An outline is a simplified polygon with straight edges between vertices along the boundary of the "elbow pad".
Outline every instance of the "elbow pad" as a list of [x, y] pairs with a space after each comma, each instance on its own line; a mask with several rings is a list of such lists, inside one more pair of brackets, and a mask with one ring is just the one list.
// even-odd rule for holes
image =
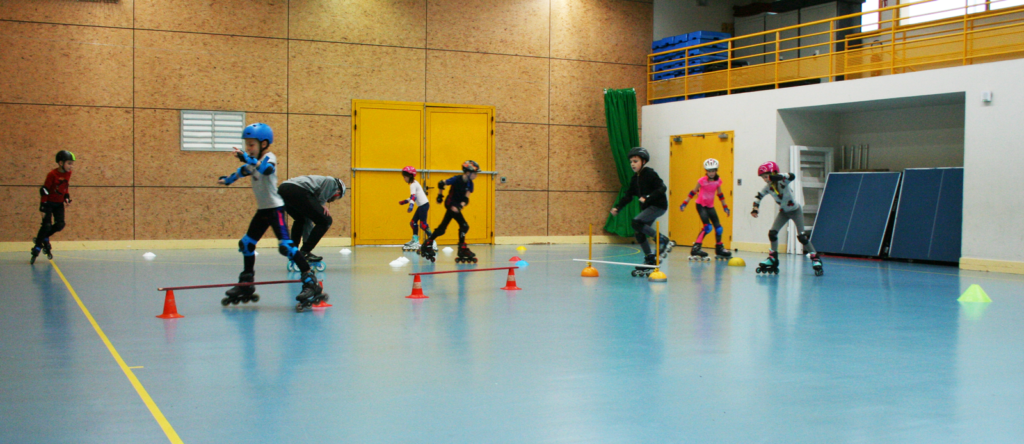
[[260, 174], [265, 175], [273, 174], [275, 170], [275, 164], [270, 162], [269, 161], [269, 157], [264, 157], [262, 161], [259, 164], [256, 169]]
[[41, 197], [45, 197], [49, 195], [50, 194], [48, 190], [47, 190], [45, 186], [41, 187], [40, 186], [39, 192]]

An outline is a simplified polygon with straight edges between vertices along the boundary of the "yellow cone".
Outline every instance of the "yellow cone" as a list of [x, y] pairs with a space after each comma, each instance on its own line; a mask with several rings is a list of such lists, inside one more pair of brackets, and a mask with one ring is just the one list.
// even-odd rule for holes
[[517, 247], [517, 251], [526, 251], [526, 247], [522, 246], [518, 246], [520, 247]]
[[982, 288], [976, 284], [972, 284], [963, 294], [958, 300], [960, 302], [976, 302], [987, 303], [992, 301]]
[[733, 257], [728, 261], [728, 265], [731, 266], [737, 266], [742, 267], [746, 265], [744, 259], [739, 257]]
[[667, 277], [664, 273], [657, 269], [648, 276], [648, 280], [651, 282], [667, 282]]

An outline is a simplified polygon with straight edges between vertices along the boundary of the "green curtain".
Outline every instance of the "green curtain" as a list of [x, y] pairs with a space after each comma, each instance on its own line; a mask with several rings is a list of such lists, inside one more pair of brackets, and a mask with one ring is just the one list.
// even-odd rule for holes
[[[630, 167], [627, 155], [630, 149], [639, 146], [638, 121], [635, 89], [606, 89], [604, 98], [606, 121], [610, 145], [621, 187], [616, 199], [616, 203], [626, 192], [627, 188], [634, 173]], [[631, 237], [635, 234], [631, 226], [631, 221], [639, 212], [639, 202], [635, 200], [622, 209], [616, 217], [609, 214], [604, 228], [608, 232], [627, 237]]]

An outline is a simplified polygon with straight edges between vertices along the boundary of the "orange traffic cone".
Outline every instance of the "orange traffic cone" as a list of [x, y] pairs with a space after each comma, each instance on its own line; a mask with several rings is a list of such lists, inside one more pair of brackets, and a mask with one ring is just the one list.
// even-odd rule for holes
[[156, 317], [164, 319], [183, 318], [183, 315], [178, 314], [175, 300], [173, 290], [167, 290], [166, 292], [163, 312], [161, 315], [157, 315]]
[[[331, 307], [334, 305], [330, 304], [329, 304], [325, 301], [321, 300], [320, 302], [312, 305], [312, 307], [317, 308], [324, 308]], [[324, 282], [320, 281], [318, 282], [320, 286], [322, 291], [323, 287], [323, 283]]]
[[508, 273], [507, 279], [506, 286], [501, 288], [503, 290], [520, 290], [522, 289], [516, 286], [516, 281], [514, 272], [514, 268], [509, 268]]
[[405, 298], [416, 299], [423, 299], [429, 297], [422, 293], [422, 288], [420, 275], [416, 274], [418, 275], [414, 275], [414, 280], [412, 288], [412, 293]]

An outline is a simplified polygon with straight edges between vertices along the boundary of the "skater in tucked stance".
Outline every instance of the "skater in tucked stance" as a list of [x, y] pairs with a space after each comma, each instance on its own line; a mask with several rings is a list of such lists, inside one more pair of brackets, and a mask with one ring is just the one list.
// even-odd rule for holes
[[722, 181], [718, 174], [719, 162], [713, 158], [708, 158], [703, 165], [707, 175], [700, 178], [695, 188], [689, 192], [688, 196], [680, 206], [680, 211], [684, 211], [690, 200], [696, 196], [696, 209], [703, 225], [691, 249], [690, 260], [704, 260], [709, 255], [701, 250], [702, 243], [706, 235], [714, 229], [716, 240], [716, 259], [729, 259], [732, 253], [725, 249], [722, 240], [723, 227], [720, 223], [715, 207], [714, 198], [716, 194], [722, 204], [723, 210], [728, 217], [731, 212], [726, 203], [725, 197], [721, 189]]
[[428, 224], [427, 217], [429, 209], [429, 200], [424, 189], [416, 179], [417, 169], [411, 166], [407, 166], [402, 169], [403, 180], [410, 185], [410, 198], [399, 201], [399, 205], [408, 205], [408, 212], [413, 212], [415, 207], [415, 212], [410, 223], [412, 231], [412, 239], [403, 246], [403, 251], [417, 251], [420, 247], [418, 232], [421, 228], [426, 235], [425, 238], [429, 238], [432, 234]]
[[779, 166], [774, 162], [770, 161], [761, 165], [758, 170], [758, 175], [766, 182], [766, 186], [756, 195], [751, 215], [757, 219], [760, 202], [765, 195], [771, 195], [779, 206], [779, 212], [768, 235], [771, 245], [768, 258], [760, 263], [755, 272], [760, 273], [771, 273], [778, 274], [778, 233], [790, 220], [794, 223], [798, 233], [798, 239], [810, 256], [815, 274], [820, 277], [823, 273], [823, 265], [819, 256], [810, 241], [809, 236], [805, 231], [804, 219], [801, 205], [795, 201], [794, 192], [790, 185], [796, 177], [792, 172], [781, 176]]
[[59, 166], [48, 173], [43, 186], [39, 190], [41, 199], [39, 210], [43, 215], [41, 226], [36, 236], [33, 240], [34, 245], [31, 251], [30, 263], [34, 264], [41, 251], [48, 259], [52, 259], [52, 249], [49, 238], [54, 234], [62, 230], [65, 226], [65, 206], [70, 205], [72, 201], [69, 191], [69, 183], [76, 158], [74, 154], [65, 150], [60, 150], [56, 155], [56, 162]]
[[[296, 298], [299, 302], [295, 309], [301, 311], [315, 303], [328, 298], [323, 294], [313, 271], [290, 239], [285, 220], [284, 202], [277, 190], [276, 157], [270, 150], [270, 146], [273, 142], [273, 130], [267, 125], [259, 122], [245, 127], [242, 136], [245, 142], [245, 151], [235, 148], [233, 154], [243, 164], [229, 176], [219, 177], [218, 184], [229, 185], [242, 177], [249, 177], [257, 203], [257, 210], [251, 221], [246, 234], [239, 242], [239, 251], [243, 254], [244, 267], [239, 277], [239, 283], [254, 283], [255, 248], [258, 242], [268, 227], [272, 229], [279, 242], [279, 252], [295, 262], [301, 272], [302, 290]], [[255, 295], [255, 285], [233, 287], [225, 292], [226, 296], [222, 301], [223, 306], [240, 302], [258, 301], [258, 295]]]
[[[644, 147], [635, 147], [630, 150], [627, 155], [634, 174], [625, 194], [610, 211], [612, 215], [617, 215], [620, 210], [632, 201], [635, 196], [640, 202], [641, 211], [632, 221], [632, 226], [635, 232], [635, 237], [645, 254], [644, 265], [656, 265], [656, 258], [648, 242], [648, 237], [653, 237], [660, 245], [660, 251], [663, 257], [670, 252], [675, 243], [666, 236], [656, 232], [652, 225], [656, 219], [666, 213], [668, 204], [666, 193], [667, 188], [657, 172], [647, 166], [651, 156]], [[639, 270], [648, 272], [652, 269], [638, 267]]]
[[[434, 232], [430, 234], [418, 251], [421, 256], [433, 262], [436, 256], [436, 251], [433, 247], [434, 241], [445, 233], [448, 225], [454, 219], [459, 223], [459, 242], [456, 263], [477, 263], [476, 255], [468, 248], [465, 239], [470, 228], [462, 212], [469, 203], [469, 195], [474, 191], [473, 182], [480, 170], [479, 164], [472, 160], [468, 160], [462, 164], [463, 174], [454, 176], [438, 183], [439, 190], [437, 200], [438, 204], [443, 203], [446, 211], [442, 220]], [[450, 188], [447, 198], [443, 195], [446, 186]]]
[[344, 183], [338, 178], [314, 175], [294, 177], [282, 183], [278, 188], [278, 192], [284, 203], [285, 210], [293, 221], [291, 232], [291, 238], [306, 262], [315, 268], [322, 269], [322, 257], [313, 254], [312, 251], [333, 223], [333, 219], [327, 207], [327, 203], [333, 202], [343, 197], [346, 190]]

